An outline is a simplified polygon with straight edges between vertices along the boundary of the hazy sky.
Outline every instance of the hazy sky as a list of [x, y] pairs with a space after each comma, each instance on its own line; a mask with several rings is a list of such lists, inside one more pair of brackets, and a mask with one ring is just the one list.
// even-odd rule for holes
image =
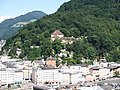
[[0, 22], [7, 18], [15, 17], [20, 15], [27, 14], [25, 13], [30, 12], [36, 10], [42, 11], [48, 14], [51, 14], [57, 11], [57, 10], [60, 6], [61, 5], [65, 2], [69, 1], [71, 0], [0, 0]]

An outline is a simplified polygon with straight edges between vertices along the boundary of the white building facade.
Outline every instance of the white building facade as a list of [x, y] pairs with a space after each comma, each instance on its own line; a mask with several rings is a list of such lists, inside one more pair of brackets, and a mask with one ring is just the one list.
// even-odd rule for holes
[[23, 80], [23, 72], [22, 71], [18, 71], [18, 70], [14, 72], [14, 83], [17, 84], [21, 84]]
[[23, 79], [23, 72], [21, 71], [16, 71], [15, 69], [9, 68], [3, 68], [5, 69], [0, 69], [0, 79], [1, 85], [10, 84], [18, 84], [22, 83]]
[[83, 73], [79, 72], [79, 68], [77, 67], [73, 68], [75, 69], [71, 68], [71, 69], [66, 67], [66, 68], [57, 69], [57, 68], [52, 69], [50, 68], [33, 68], [32, 71], [32, 79], [33, 83], [37, 84], [38, 85], [50, 84], [55, 85], [64, 85], [73, 84], [77, 84], [82, 80], [83, 80], [82, 74]]
[[53, 69], [43, 68], [45, 69], [38, 68], [34, 68], [32, 72], [32, 81], [36, 84], [38, 85], [43, 84], [41, 85], [46, 84], [61, 84], [61, 73], [59, 73], [59, 69]]
[[1, 84], [13, 84], [14, 82], [14, 70], [10, 69], [1, 69], [0, 72], [0, 78]]

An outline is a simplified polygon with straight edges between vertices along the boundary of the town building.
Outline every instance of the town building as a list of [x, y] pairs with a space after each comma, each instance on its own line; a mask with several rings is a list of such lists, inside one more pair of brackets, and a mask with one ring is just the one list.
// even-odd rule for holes
[[24, 79], [23, 74], [23, 72], [19, 70], [15, 70], [14, 73], [14, 83], [17, 84], [21, 84], [23, 81], [23, 77]]
[[60, 53], [58, 53], [58, 56], [62, 58], [62, 57], [66, 57], [73, 58], [73, 52], [71, 51], [72, 52], [67, 51], [64, 49], [60, 50]]
[[95, 67], [90, 68], [90, 75], [91, 73], [94, 78], [94, 80], [98, 80], [107, 79], [109, 76], [110, 78], [110, 69], [101, 67], [93, 66]]
[[85, 78], [83, 77], [81, 72], [80, 71], [81, 66], [62, 66], [60, 70], [61, 75], [62, 77], [61, 76], [62, 84], [63, 85], [75, 84], [75, 85], [81, 82], [83, 83], [85, 80]]
[[20, 69], [19, 71], [18, 68], [16, 68], [13, 64], [12, 66], [13, 62], [8, 63], [10, 62], [1, 62], [0, 65], [1, 66], [0, 69], [0, 81], [2, 85], [12, 84], [21, 83], [23, 80], [23, 73]]
[[82, 81], [85, 81], [84, 77], [83, 77], [81, 72], [78, 70], [81, 69], [77, 66], [72, 66], [71, 68], [68, 66], [63, 66], [63, 67], [58, 69], [58, 68], [41, 67], [33, 68], [32, 71], [32, 80], [35, 84], [40, 85], [48, 84], [53, 85], [66, 85], [73, 84], [77, 84]]
[[45, 66], [45, 61], [43, 60], [34, 60], [32, 63], [32, 67], [34, 67], [43, 66], [41, 67]]
[[56, 30], [51, 34], [51, 38], [52, 42], [56, 39], [61, 39], [62, 42], [60, 43], [67, 44], [72, 44], [75, 39], [72, 35], [72, 37], [65, 37], [63, 33], [61, 32], [59, 31], [61, 30]]
[[0, 61], [3, 62], [7, 62], [21, 60], [19, 59], [11, 59], [11, 57], [6, 55], [1, 55], [0, 57]]
[[64, 36], [65, 35], [61, 32], [59, 31], [61, 30], [55, 30], [51, 35], [51, 40], [53, 41], [58, 38], [58, 39], [62, 39]]
[[0, 69], [0, 77], [1, 85], [12, 84], [14, 84], [14, 77], [15, 71], [12, 69], [8, 69], [2, 68], [4, 69]]
[[55, 68], [43, 68], [45, 67], [41, 68], [40, 67], [38, 68], [33, 68], [32, 73], [32, 81], [37, 85], [51, 84], [61, 84], [61, 74], [59, 73], [59, 69]]
[[18, 58], [21, 53], [22, 51], [22, 49], [18, 48], [17, 47], [16, 52]]
[[45, 65], [48, 67], [54, 67], [55, 69], [56, 65], [56, 61], [55, 58], [54, 58], [50, 56], [50, 57], [47, 58], [45, 62]]
[[58, 68], [56, 65], [56, 59], [50, 56], [44, 61], [45, 60], [41, 58], [41, 60], [34, 60], [33, 62], [26, 60], [9, 59], [11, 58], [3, 54], [0, 59], [0, 85], [16, 84], [20, 84], [25, 80], [32, 80], [33, 83], [37, 85], [44, 85], [53, 86], [51, 85], [60, 86], [58, 85], [62, 86], [81, 85], [86, 85], [90, 83], [93, 83], [90, 85], [93, 85], [97, 83], [97, 81], [102, 81], [109, 80], [109, 77], [111, 77], [115, 76], [115, 72], [118, 72], [117, 75], [120, 74], [120, 64], [112, 62], [107, 62], [103, 59], [100, 60], [102, 61], [93, 65], [81, 64], [68, 66], [65, 64], [60, 64]]
[[29, 68], [24, 68], [21, 70], [23, 73], [23, 79], [26, 80], [31, 80], [32, 71], [32, 67], [27, 67]]

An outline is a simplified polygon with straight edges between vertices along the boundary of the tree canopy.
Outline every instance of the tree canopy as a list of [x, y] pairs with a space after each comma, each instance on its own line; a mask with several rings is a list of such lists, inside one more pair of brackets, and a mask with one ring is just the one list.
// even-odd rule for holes
[[[112, 61], [116, 60], [118, 61], [120, 60], [118, 47], [120, 46], [120, 4], [119, 0], [72, 0], [66, 3], [65, 3], [60, 7], [56, 13], [49, 15], [46, 16], [40, 19], [33, 23], [31, 23], [25, 26], [19, 31], [17, 35], [8, 39], [4, 49], [9, 50], [9, 49], [13, 50], [17, 47], [19, 47], [26, 52], [26, 56], [30, 50], [29, 48], [33, 45], [40, 46], [41, 54], [42, 55], [43, 54], [49, 56], [51, 52], [51, 45], [50, 41], [46, 40], [46, 39], [50, 38], [50, 34], [55, 30], [60, 28], [61, 32], [65, 34], [65, 36], [73, 36], [77, 38], [82, 38], [83, 41], [78, 41], [74, 43], [70, 47], [66, 49], [74, 52], [74, 60], [78, 60], [82, 57], [86, 58], [93, 59], [97, 56], [102, 56], [109, 57]], [[57, 47], [55, 51], [58, 52], [59, 47], [56, 46], [52, 48]], [[116, 55], [114, 57], [113, 54], [115, 51]]]

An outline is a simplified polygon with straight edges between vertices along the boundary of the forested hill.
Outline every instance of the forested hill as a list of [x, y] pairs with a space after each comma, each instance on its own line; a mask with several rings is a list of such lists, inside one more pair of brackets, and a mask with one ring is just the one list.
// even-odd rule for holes
[[9, 19], [7, 19], [0, 23], [0, 39], [7, 39], [12, 36], [14, 36], [19, 29], [21, 29], [22, 25], [26, 25], [26, 24], [36, 20], [46, 15], [44, 12], [40, 11], [31, 11], [33, 12], [29, 12], [23, 15], [21, 15], [17, 17]]
[[18, 47], [22, 49], [24, 53], [21, 55], [30, 57], [30, 54], [35, 51], [31, 51], [31, 53], [28, 52], [32, 49], [30, 49], [30, 46], [35, 45], [40, 46], [41, 54], [40, 52], [41, 55], [45, 54], [49, 56], [51, 53], [44, 50], [48, 50], [43, 46], [46, 42], [47, 44], [50, 52], [51, 49], [50, 42], [47, 41], [46, 38], [50, 38], [50, 34], [55, 30], [58, 29], [62, 32], [63, 32], [65, 36], [73, 36], [77, 38], [79, 37], [83, 38], [82, 40], [77, 42], [73, 43], [73, 45], [68, 45], [71, 47], [67, 47], [67, 50], [75, 52], [74, 53], [74, 59], [78, 60], [82, 57], [86, 58], [93, 59], [97, 56], [105, 56], [110, 60], [119, 61], [120, 59], [120, 1], [118, 0], [72, 0], [70, 1], [65, 3], [60, 7], [56, 13], [46, 16], [40, 19], [33, 23], [26, 25], [22, 30], [21, 29], [17, 35], [7, 40], [7, 43], [5, 47], [6, 49], [11, 48], [11, 50], [10, 55], [14, 55], [15, 51], [14, 50]]

